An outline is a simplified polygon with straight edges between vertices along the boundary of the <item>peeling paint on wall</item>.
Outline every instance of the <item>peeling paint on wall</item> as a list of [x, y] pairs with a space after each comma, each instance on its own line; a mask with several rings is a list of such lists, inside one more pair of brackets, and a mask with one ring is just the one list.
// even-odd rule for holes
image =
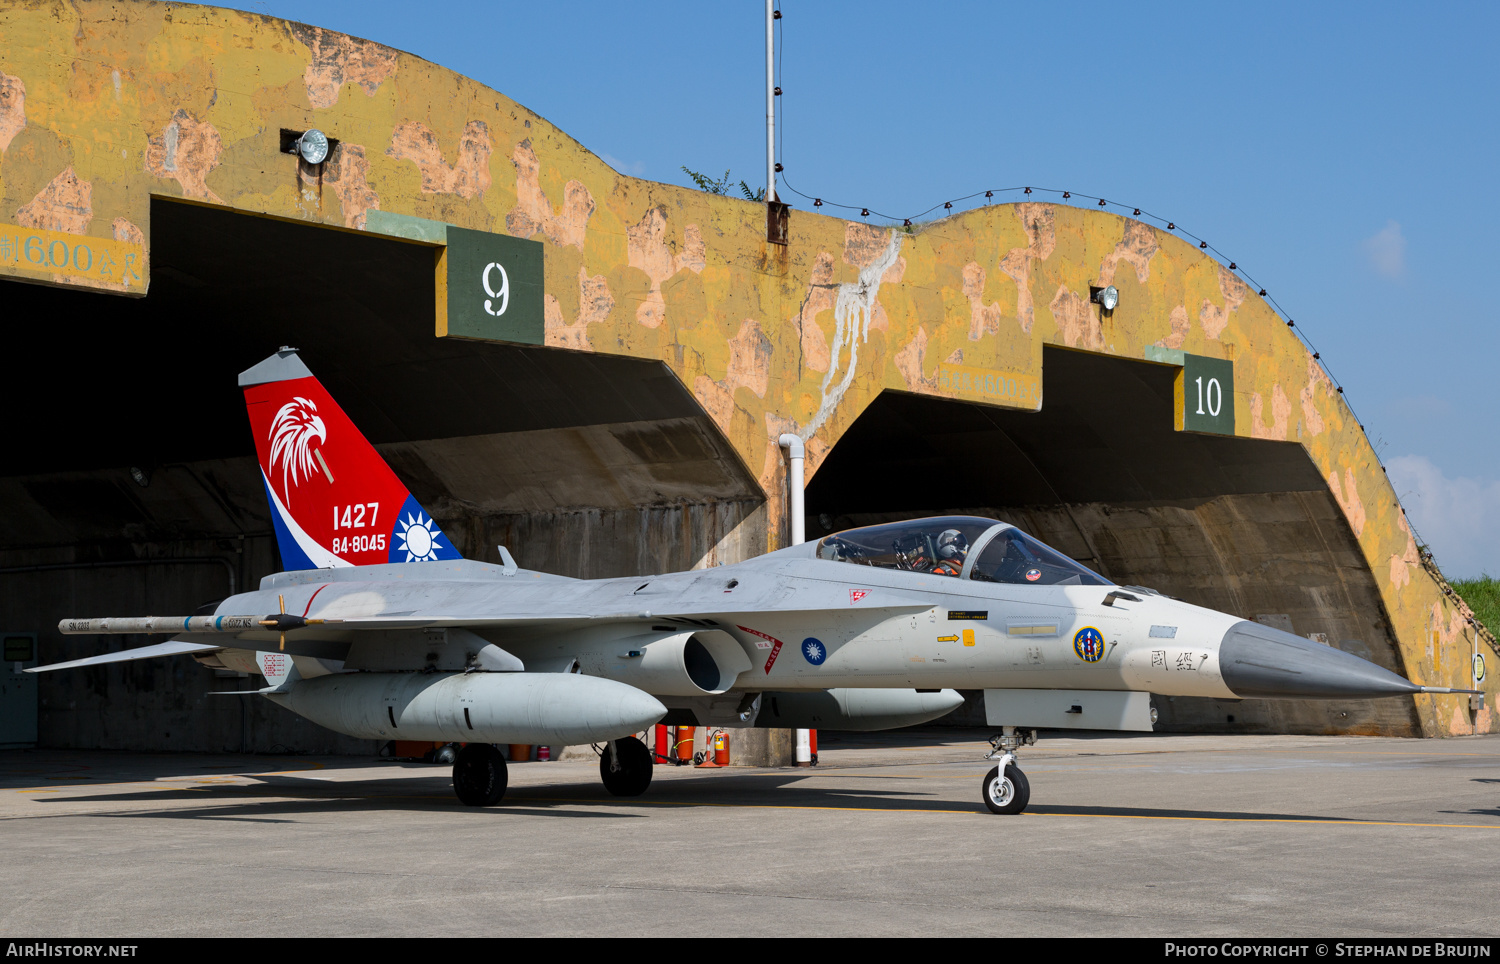
[[1268, 426], [1262, 419], [1264, 400], [1260, 392], [1252, 393], [1251, 400], [1252, 422], [1252, 437], [1280, 440], [1286, 439], [1290, 415], [1292, 407], [1289, 399], [1279, 383], [1273, 385], [1270, 399], [1271, 415], [1271, 422]]
[[292, 33], [304, 42], [312, 54], [303, 76], [310, 106], [315, 109], [327, 109], [337, 104], [343, 84], [358, 84], [367, 96], [373, 97], [383, 82], [395, 73], [397, 62], [397, 51], [383, 45], [300, 24], [292, 24]]
[[976, 262], [970, 262], [963, 268], [963, 293], [969, 300], [971, 312], [969, 334], [969, 338], [976, 341], [987, 334], [998, 334], [1000, 330], [1000, 320], [1003, 316], [1003, 307], [998, 301], [987, 304], [982, 301], [986, 276], [985, 270]]
[[555, 244], [575, 246], [582, 250], [589, 219], [595, 209], [595, 202], [588, 188], [579, 180], [569, 180], [564, 187], [562, 206], [555, 212], [540, 185], [540, 164], [529, 140], [523, 140], [513, 152], [512, 159], [517, 173], [516, 188], [516, 207], [506, 216], [507, 233], [528, 238], [540, 232]]
[[894, 362], [903, 379], [905, 387], [909, 390], [916, 391], [931, 387], [929, 380], [925, 376], [925, 360], [928, 338], [925, 328], [919, 327], [911, 340], [896, 353]]
[[340, 201], [344, 226], [363, 230], [366, 223], [367, 211], [380, 208], [379, 196], [368, 183], [369, 163], [363, 146], [352, 144], [340, 144], [327, 163], [324, 179], [326, 184], [333, 190]]
[[1389, 577], [1391, 585], [1397, 589], [1403, 588], [1411, 579], [1415, 567], [1420, 565], [1419, 551], [1413, 534], [1403, 512], [1398, 514], [1398, 524], [1406, 536], [1406, 547], [1402, 553], [1390, 555], [1390, 572]]
[[756, 320], [747, 317], [742, 323], [736, 337], [729, 339], [730, 353], [729, 370], [725, 385], [731, 392], [740, 387], [745, 387], [762, 399], [766, 394], [771, 365], [772, 345]]
[[548, 346], [578, 350], [592, 350], [587, 330], [590, 325], [604, 323], [616, 304], [610, 293], [605, 275], [589, 276], [585, 268], [580, 267], [578, 275], [578, 293], [580, 308], [577, 320], [571, 324], [566, 322], [557, 299], [550, 294], [544, 296], [545, 341]]
[[1107, 286], [1115, 283], [1115, 274], [1120, 262], [1124, 261], [1134, 269], [1136, 279], [1139, 284], [1146, 284], [1150, 277], [1150, 261], [1159, 249], [1156, 231], [1149, 225], [1136, 221], [1127, 221], [1122, 239], [1100, 265], [1099, 286]]
[[92, 219], [92, 186], [89, 181], [80, 180], [71, 166], [57, 175], [50, 183], [27, 204], [17, 210], [16, 219], [21, 226], [77, 234], [81, 234]]
[[424, 124], [414, 121], [403, 122], [394, 129], [386, 154], [394, 159], [414, 162], [421, 174], [421, 190], [426, 193], [454, 194], [465, 199], [479, 197], [490, 187], [491, 177], [488, 164], [492, 149], [487, 126], [482, 121], [470, 120], [463, 129], [455, 162], [451, 165], [446, 162], [436, 134]]
[[25, 126], [25, 86], [21, 78], [0, 72], [0, 152], [5, 152], [13, 139]]
[[171, 120], [159, 134], [149, 138], [144, 160], [146, 170], [159, 178], [177, 180], [184, 196], [218, 202], [223, 200], [206, 185], [207, 177], [219, 163], [223, 150], [222, 139], [213, 125], [196, 119], [186, 111], [179, 109], [173, 113]]
[[827, 338], [817, 321], [818, 316], [823, 312], [832, 310], [837, 300], [838, 287], [834, 282], [834, 263], [832, 255], [825, 252], [819, 252], [815, 261], [804, 297], [797, 318], [799, 344], [802, 354], [802, 366], [814, 372], [827, 372], [831, 363], [831, 356]]
[[1071, 291], [1066, 285], [1058, 286], [1056, 293], [1048, 306], [1058, 327], [1063, 343], [1069, 347], [1080, 347], [1092, 350], [1098, 350], [1104, 347], [1103, 327], [1093, 304], [1086, 296]]
[[1229, 322], [1230, 314], [1238, 309], [1249, 293], [1249, 288], [1222, 265], [1216, 265], [1220, 292], [1224, 300], [1223, 306], [1217, 306], [1208, 298], [1203, 299], [1199, 315], [1200, 323], [1205, 334], [1211, 339], [1218, 339]]
[[1017, 283], [1017, 316], [1023, 332], [1031, 333], [1034, 322], [1034, 308], [1030, 287], [1031, 266], [1038, 261], [1045, 261], [1051, 257], [1056, 244], [1055, 215], [1052, 206], [1038, 203], [1022, 203], [1015, 207], [1029, 243], [1025, 248], [1012, 248], [1000, 263], [1000, 268]]
[[1306, 383], [1299, 395], [1306, 430], [1309, 436], [1318, 436], [1324, 429], [1323, 420], [1317, 404], [1320, 387], [1325, 398], [1335, 394], [1330, 379], [1317, 361], [1309, 357], [1307, 362]]
[[1170, 334], [1156, 342], [1156, 345], [1172, 349], [1179, 349], [1185, 344], [1191, 329], [1191, 323], [1185, 306], [1179, 304], [1173, 307], [1169, 316]]
[[1362, 534], [1367, 520], [1365, 510], [1359, 496], [1353, 469], [1345, 467], [1342, 483], [1338, 471], [1331, 472], [1327, 478], [1330, 490], [1343, 511], [1357, 538]]
[[646, 299], [637, 309], [636, 320], [646, 327], [657, 328], [666, 318], [666, 306], [661, 293], [662, 284], [684, 269], [700, 274], [706, 266], [705, 244], [698, 224], [689, 224], [685, 227], [682, 251], [674, 255], [666, 239], [666, 211], [660, 204], [647, 211], [642, 220], [627, 230], [627, 260], [629, 265], [644, 272], [652, 284]]

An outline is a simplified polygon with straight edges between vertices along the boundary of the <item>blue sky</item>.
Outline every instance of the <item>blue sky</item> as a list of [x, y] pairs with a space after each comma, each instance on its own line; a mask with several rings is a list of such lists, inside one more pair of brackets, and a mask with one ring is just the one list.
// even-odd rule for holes
[[[1344, 386], [1421, 534], [1452, 577], [1500, 571], [1500, 447], [1496, 446], [1500, 185], [1495, 182], [1500, 99], [1494, 63], [1500, 4], [1334, 4], [840, 3], [782, 0], [783, 160], [789, 184], [802, 192], [904, 216], [984, 188], [1036, 183], [1106, 197], [1169, 217], [1241, 264], [1290, 312]], [[268, 0], [228, 5], [324, 26], [405, 49], [484, 82], [543, 115], [626, 174], [685, 184], [680, 166], [764, 183], [764, 4], [751, 0], [714, 3], [348, 3]]]

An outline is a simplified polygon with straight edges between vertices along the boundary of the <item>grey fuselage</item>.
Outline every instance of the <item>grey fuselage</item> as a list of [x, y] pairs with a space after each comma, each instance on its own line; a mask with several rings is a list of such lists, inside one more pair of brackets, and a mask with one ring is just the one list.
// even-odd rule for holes
[[[1382, 696], [1417, 692], [1419, 687], [1371, 663], [1305, 639], [1146, 591], [1109, 586], [1001, 584], [817, 558], [814, 545], [805, 543], [734, 565], [645, 577], [581, 580], [469, 561], [402, 564], [279, 573], [264, 579], [259, 590], [226, 599], [218, 614], [274, 614], [284, 599], [285, 612], [329, 620], [288, 634], [284, 645], [306, 677], [360, 669], [399, 671], [476, 669], [475, 646], [493, 645], [532, 671], [572, 672], [618, 680], [671, 699], [833, 688], [1122, 690], [1217, 698]], [[216, 634], [178, 637], [230, 647], [215, 654], [220, 664], [255, 672], [254, 651], [277, 649], [276, 632], [238, 633], [239, 644]], [[654, 654], [676, 645], [677, 665], [689, 634], [706, 642], [719, 674], [685, 681], [671, 679], [673, 662]]]

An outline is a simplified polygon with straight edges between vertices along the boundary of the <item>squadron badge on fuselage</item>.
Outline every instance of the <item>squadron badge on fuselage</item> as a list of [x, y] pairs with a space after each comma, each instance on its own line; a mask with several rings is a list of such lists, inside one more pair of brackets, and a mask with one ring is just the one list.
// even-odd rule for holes
[[1105, 640], [1102, 634], [1097, 628], [1087, 627], [1075, 633], [1074, 642], [1075, 653], [1081, 660], [1091, 663], [1097, 662], [1104, 657], [1106, 645]]

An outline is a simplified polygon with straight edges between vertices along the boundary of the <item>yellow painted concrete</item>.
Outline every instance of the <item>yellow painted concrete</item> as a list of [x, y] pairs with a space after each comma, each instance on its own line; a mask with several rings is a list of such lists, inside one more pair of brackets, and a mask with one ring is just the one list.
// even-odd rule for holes
[[[553, 346], [662, 359], [681, 377], [770, 493], [783, 484], [776, 437], [790, 430], [807, 438], [809, 475], [878, 392], [890, 388], [1032, 410], [1042, 398], [1041, 346], [1050, 344], [1138, 359], [1153, 345], [1234, 360], [1237, 435], [1300, 442], [1324, 475], [1376, 576], [1411, 679], [1429, 684], [1466, 685], [1472, 634], [1461, 609], [1423, 568], [1398, 502], [1363, 432], [1319, 365], [1265, 303], [1225, 267], [1168, 233], [1115, 214], [1039, 203], [987, 206], [905, 232], [793, 211], [787, 247], [766, 244], [763, 206], [624, 176], [538, 115], [472, 80], [392, 48], [269, 17], [193, 5], [83, 1], [8, 3], [0, 20], [0, 274], [66, 285], [109, 283], [103, 277], [25, 263], [27, 241], [84, 243], [140, 274], [121, 290], [138, 294], [149, 281], [150, 197], [162, 195], [362, 231], [372, 208], [539, 240], [546, 244], [546, 340]], [[1419, 698], [1424, 731], [1436, 735], [1489, 731], [1495, 719], [1487, 708], [1471, 727], [1465, 698]], [[321, 172], [279, 153], [279, 130], [316, 127], [342, 142]], [[1106, 318], [1088, 300], [1088, 286], [1113, 283], [1121, 292], [1119, 308]], [[20, 255], [6, 259], [5, 238], [15, 238]]]

